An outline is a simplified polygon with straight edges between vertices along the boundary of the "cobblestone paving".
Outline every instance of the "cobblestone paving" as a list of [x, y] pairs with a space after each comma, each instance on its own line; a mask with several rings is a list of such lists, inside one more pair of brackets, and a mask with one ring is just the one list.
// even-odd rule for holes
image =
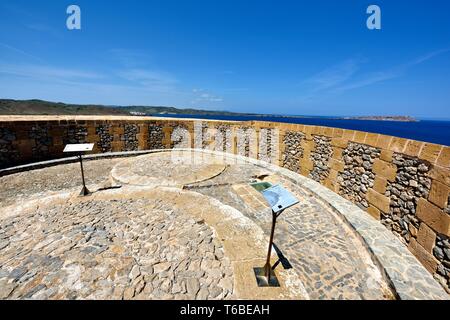
[[[370, 256], [357, 238], [331, 211], [305, 191], [294, 186], [288, 181], [270, 175], [268, 179], [281, 183], [297, 196], [302, 202], [295, 207], [287, 210], [278, 219], [274, 242], [302, 280], [311, 299], [390, 299], [394, 297], [387, 283], [383, 280], [380, 272], [371, 260]], [[268, 236], [270, 232], [271, 220], [271, 209], [262, 205], [262, 200], [255, 190], [242, 182], [252, 182], [256, 176], [264, 176], [264, 170], [253, 165], [248, 164], [234, 167], [229, 167], [218, 177], [190, 187], [197, 192], [213, 197], [241, 211], [261, 227]], [[211, 187], [205, 187], [209, 183]], [[283, 267], [280, 263], [279, 268]]]
[[77, 202], [41, 208], [30, 213], [2, 220], [0, 226], [0, 299], [30, 298], [35, 299], [227, 299], [233, 292], [233, 277], [230, 262], [224, 255], [223, 247], [215, 238], [212, 231], [203, 221], [194, 219], [173, 208], [172, 203], [143, 200], [93, 201]]
[[[60, 191], [65, 189], [78, 188], [81, 190], [81, 176], [79, 163], [73, 163], [29, 171], [28, 171], [0, 177], [0, 205], [4, 206], [16, 203], [22, 203], [32, 195], [36, 195], [43, 194], [54, 191]], [[87, 185], [96, 184], [100, 184], [107, 181], [112, 168], [123, 159], [100, 159], [102, 160], [83, 161], [86, 181]]]

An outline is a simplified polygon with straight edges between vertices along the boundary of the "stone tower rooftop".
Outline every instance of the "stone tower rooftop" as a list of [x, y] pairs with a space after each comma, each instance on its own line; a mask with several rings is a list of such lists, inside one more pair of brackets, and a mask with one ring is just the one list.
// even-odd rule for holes
[[[18, 172], [0, 177], [0, 298], [69, 299], [395, 299], [448, 299], [448, 295], [432, 276], [393, 234], [355, 205], [316, 182], [291, 171], [260, 161], [233, 155], [207, 151], [181, 150], [172, 152], [156, 150], [126, 155], [128, 157], [94, 156], [84, 163], [88, 188], [94, 193], [86, 197], [78, 197], [80, 187], [78, 163], [56, 160], [37, 169]], [[300, 203], [284, 212], [277, 226], [272, 261], [281, 284], [280, 288], [257, 288], [253, 268], [264, 264], [271, 217], [270, 209], [260, 194], [248, 184], [257, 181], [281, 184], [299, 199]]]

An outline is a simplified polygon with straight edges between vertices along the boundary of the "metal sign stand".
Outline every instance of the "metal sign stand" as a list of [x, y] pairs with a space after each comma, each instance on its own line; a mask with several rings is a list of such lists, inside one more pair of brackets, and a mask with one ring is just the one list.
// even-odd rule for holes
[[94, 146], [94, 144], [67, 144], [63, 152], [66, 153], [77, 153], [78, 159], [79, 157], [80, 162], [82, 181], [83, 187], [80, 193], [80, 196], [86, 196], [92, 193], [87, 189], [85, 182], [83, 163], [82, 158], [83, 152], [92, 151]]
[[280, 285], [270, 262], [273, 244], [273, 240], [277, 217], [282, 214], [284, 210], [298, 203], [299, 201], [283, 187], [277, 185], [261, 191], [265, 198], [272, 207], [272, 223], [269, 244], [266, 264], [262, 267], [257, 267], [253, 269], [256, 277], [257, 283], [259, 287], [279, 287]]
[[272, 209], [272, 224], [270, 237], [267, 257], [266, 264], [262, 267], [258, 267], [254, 268], [255, 275], [257, 280], [258, 287], [279, 287], [280, 285], [278, 280], [273, 270], [270, 262], [272, 249], [273, 245], [273, 239], [276, 223], [277, 217], [284, 211], [280, 211], [277, 215]]
[[84, 173], [82, 158], [82, 154], [81, 152], [78, 156], [80, 161], [81, 172], [82, 178], [83, 187], [80, 193], [80, 196], [86, 196], [92, 193], [87, 189], [85, 182]]

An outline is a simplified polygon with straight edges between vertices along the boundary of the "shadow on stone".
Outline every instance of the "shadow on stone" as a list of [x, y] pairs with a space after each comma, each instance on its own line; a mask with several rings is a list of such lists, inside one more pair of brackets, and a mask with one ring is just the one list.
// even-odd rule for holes
[[278, 258], [277, 262], [273, 265], [272, 269], [275, 269], [281, 262], [281, 264], [285, 270], [293, 268], [291, 264], [288, 259], [284, 256], [281, 250], [274, 244], [273, 243], [273, 248], [274, 248], [277, 254]]

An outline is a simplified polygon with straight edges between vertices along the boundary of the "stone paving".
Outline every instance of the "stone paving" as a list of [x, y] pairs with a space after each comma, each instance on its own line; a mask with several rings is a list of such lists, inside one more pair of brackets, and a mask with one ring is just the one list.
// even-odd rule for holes
[[[274, 299], [379, 299], [443, 297], [430, 276], [423, 275], [423, 269], [395, 237], [384, 238], [383, 226], [359, 215], [353, 205], [309, 179], [250, 161], [236, 161], [204, 154], [202, 162], [192, 162], [194, 156], [200, 153], [179, 151], [177, 161], [173, 162], [172, 153], [162, 152], [126, 159], [105, 159], [86, 162], [88, 186], [95, 194], [83, 198], [77, 197], [79, 187], [79, 164], [68, 164], [0, 177], [0, 220], [0, 299]], [[281, 288], [257, 288], [252, 267], [264, 265], [271, 215], [263, 196], [247, 184], [256, 181], [281, 183], [301, 200], [300, 204], [285, 211], [279, 218], [275, 235], [275, 252], [271, 259], [281, 283]], [[117, 183], [122, 184], [120, 189], [107, 189]]]
[[11, 217], [1, 221], [0, 236], [1, 255], [0, 260], [0, 298], [69, 299], [227, 299], [233, 292], [233, 274], [229, 260], [225, 257], [222, 245], [214, 236], [212, 230], [202, 220], [196, 220], [173, 207], [171, 203], [161, 201], [138, 199], [139, 200], [79, 201], [39, 208], [27, 214]]
[[[26, 201], [31, 196], [37, 196], [68, 189], [76, 188], [81, 190], [81, 184], [80, 163], [74, 163], [21, 172], [14, 174], [0, 177], [0, 205], [5, 206]], [[110, 173], [113, 167], [124, 159], [103, 159], [92, 161], [84, 161], [84, 169], [86, 181], [89, 185], [98, 184], [108, 184]]]
[[[286, 187], [301, 200], [299, 205], [285, 211], [278, 220], [274, 241], [281, 253], [296, 272], [304, 284], [310, 298], [315, 299], [392, 299], [394, 296], [389, 287], [383, 280], [381, 274], [360, 242], [355, 236], [331, 211], [305, 191], [295, 187], [292, 183], [271, 174], [253, 165], [246, 164], [235, 167], [231, 166], [221, 175], [208, 181], [188, 188], [218, 199], [222, 202], [237, 208], [263, 229], [265, 233], [269, 236], [271, 223], [271, 211], [257, 191], [247, 185], [255, 178], [262, 175], [265, 181], [270, 181], [274, 184], [279, 183]], [[212, 187], [205, 186], [209, 182]], [[228, 185], [223, 185], [226, 180]], [[246, 179], [247, 184], [242, 183]]]

